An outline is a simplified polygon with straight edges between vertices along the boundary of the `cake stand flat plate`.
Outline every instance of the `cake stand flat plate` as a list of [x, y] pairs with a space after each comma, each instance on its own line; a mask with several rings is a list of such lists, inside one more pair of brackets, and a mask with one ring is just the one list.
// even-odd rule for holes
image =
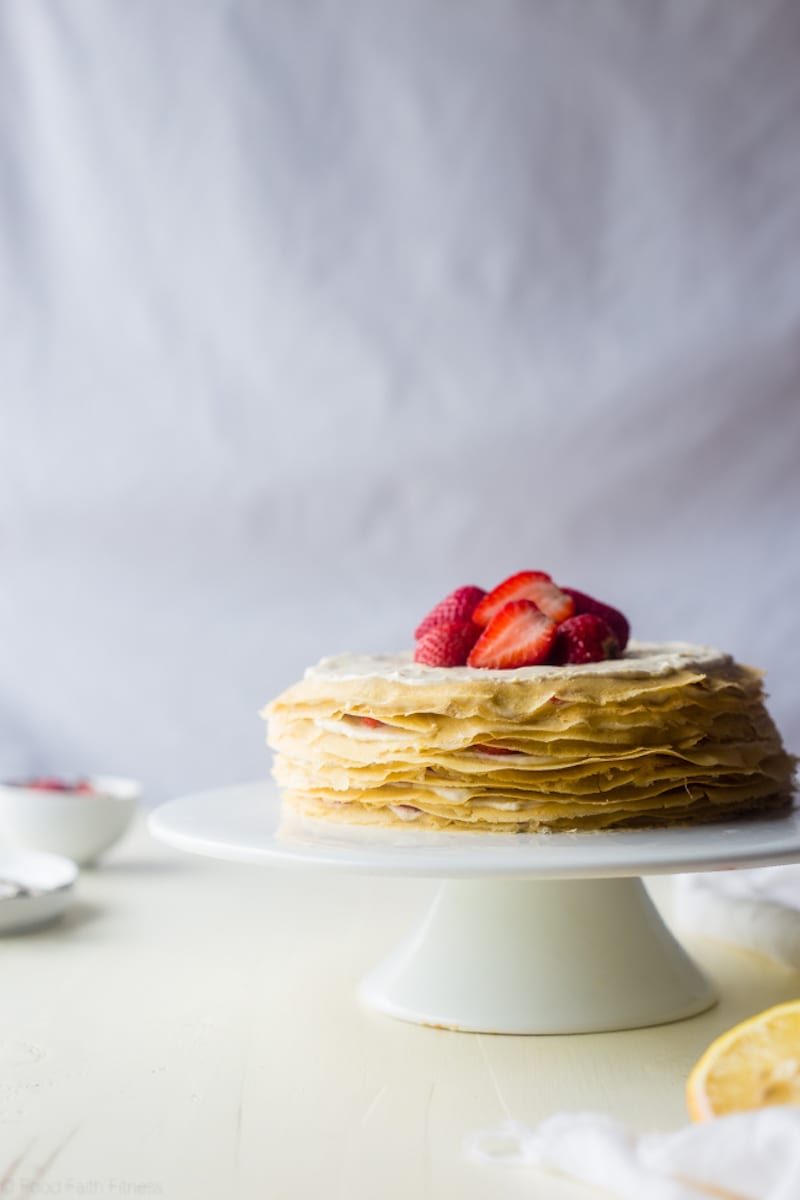
[[445, 833], [341, 825], [295, 818], [283, 823], [279, 790], [271, 782], [259, 782], [195, 794], [169, 802], [150, 815], [150, 830], [159, 839], [185, 851], [223, 859], [252, 863], [317, 866], [369, 873], [447, 878], [568, 879], [608, 878], [772, 865], [800, 861], [800, 811], [768, 819], [751, 819], [689, 827], [598, 832], [502, 835], [463, 832]]

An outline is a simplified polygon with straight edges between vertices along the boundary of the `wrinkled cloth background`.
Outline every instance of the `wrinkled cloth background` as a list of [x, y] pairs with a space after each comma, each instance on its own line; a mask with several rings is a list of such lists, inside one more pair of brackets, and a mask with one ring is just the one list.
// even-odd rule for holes
[[204, 0], [81, 0], [4, 0], [0, 23], [0, 773], [107, 771], [142, 777], [151, 800], [267, 772], [258, 707], [325, 652], [402, 648], [433, 601], [462, 582], [491, 586], [512, 571], [533, 566], [625, 608], [639, 636], [712, 642], [767, 670], [772, 709], [792, 749], [799, 749], [800, 435], [800, 9], [794, 0], [607, 0], [603, 5], [554, 0]]

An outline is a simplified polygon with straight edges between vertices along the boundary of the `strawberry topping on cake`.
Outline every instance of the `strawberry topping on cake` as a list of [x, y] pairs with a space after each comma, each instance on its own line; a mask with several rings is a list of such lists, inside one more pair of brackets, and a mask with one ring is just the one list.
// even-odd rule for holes
[[415, 639], [419, 640], [431, 629], [439, 625], [453, 623], [470, 622], [476, 609], [486, 595], [484, 590], [471, 584], [456, 589], [435, 605], [415, 630]]
[[502, 669], [536, 665], [547, 661], [557, 632], [558, 625], [529, 599], [518, 599], [504, 604], [491, 620], [473, 647], [467, 660], [468, 666]]
[[619, 610], [584, 593], [570, 588], [562, 588], [564, 592], [571, 597], [574, 603], [574, 611], [575, 615], [591, 614], [602, 618], [611, 628], [616, 638], [621, 653], [626, 648], [629, 638], [630, 628], [628, 620]]
[[630, 629], [628, 620], [619, 610], [576, 589], [559, 587], [546, 571], [526, 570], [515, 573], [488, 592], [474, 585], [460, 587], [438, 602], [417, 627], [415, 661], [429, 666], [444, 667], [466, 666], [489, 669], [511, 669], [525, 666], [577, 664], [619, 657], [627, 645]]
[[451, 667], [466, 665], [472, 649], [482, 632], [479, 626], [471, 622], [449, 622], [435, 625], [427, 630], [417, 642], [414, 658], [416, 662], [431, 666]]
[[608, 622], [601, 617], [590, 613], [584, 613], [572, 617], [562, 623], [558, 628], [551, 661], [558, 664], [592, 662], [619, 657], [619, 643], [615, 634]]

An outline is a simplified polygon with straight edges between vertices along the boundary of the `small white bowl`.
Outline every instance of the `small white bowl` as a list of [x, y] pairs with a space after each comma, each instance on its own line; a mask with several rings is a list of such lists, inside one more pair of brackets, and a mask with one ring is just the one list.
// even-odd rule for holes
[[57, 855], [27, 851], [0, 850], [0, 934], [13, 932], [46, 924], [60, 916], [72, 900], [78, 871], [74, 862]]
[[102, 776], [86, 778], [92, 788], [92, 792], [58, 791], [20, 785], [0, 785], [0, 840], [13, 847], [45, 851], [64, 856], [81, 865], [92, 863], [123, 836], [132, 819], [141, 793], [140, 785], [132, 780]]

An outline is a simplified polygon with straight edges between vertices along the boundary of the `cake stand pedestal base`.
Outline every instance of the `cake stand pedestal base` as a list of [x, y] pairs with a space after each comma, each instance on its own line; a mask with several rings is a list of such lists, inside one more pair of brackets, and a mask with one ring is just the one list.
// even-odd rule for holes
[[550, 833], [502, 837], [496, 834], [431, 832], [422, 837], [412, 829], [368, 829], [312, 820], [289, 829], [280, 795], [272, 784], [260, 782], [180, 798], [155, 811], [148, 821], [155, 836], [186, 851], [235, 861], [445, 879], [430, 912], [403, 944], [362, 983], [361, 994], [368, 1007], [404, 1020], [458, 1030], [515, 1034], [562, 1034], [630, 1029], [688, 1018], [712, 1006], [715, 997], [710, 986], [666, 928], [640, 880], [642, 875], [774, 865], [800, 861], [800, 809], [780, 818], [597, 833]]
[[668, 930], [638, 877], [589, 879], [506, 880], [493, 878], [447, 880], [442, 885], [429, 911], [413, 933], [360, 985], [361, 1000], [371, 1009], [403, 1020], [461, 1031], [513, 1034], [566, 1034], [631, 1029], [684, 1019], [708, 1009], [716, 1000], [713, 989]]

